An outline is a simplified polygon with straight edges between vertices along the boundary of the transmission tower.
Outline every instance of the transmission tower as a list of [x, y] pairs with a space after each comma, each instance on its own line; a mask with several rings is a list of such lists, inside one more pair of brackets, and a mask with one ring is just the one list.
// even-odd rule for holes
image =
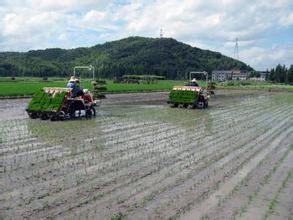
[[234, 55], [234, 59], [240, 60], [239, 59], [239, 51], [238, 42], [238, 38], [236, 38], [235, 42]]
[[160, 38], [163, 38], [163, 29], [161, 27], [160, 32]]

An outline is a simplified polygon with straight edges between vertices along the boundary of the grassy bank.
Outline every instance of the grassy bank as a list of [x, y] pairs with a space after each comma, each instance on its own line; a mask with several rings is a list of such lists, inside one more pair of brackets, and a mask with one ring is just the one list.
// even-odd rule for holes
[[[65, 87], [68, 79], [62, 78], [50, 78], [46, 81], [39, 78], [28, 77], [18, 78], [14, 80], [8, 77], [0, 77], [0, 97], [7, 96], [29, 96], [33, 94], [37, 91], [44, 87]], [[165, 80], [159, 80], [158, 82], [151, 84], [133, 84], [115, 83], [111, 80], [107, 80], [107, 92], [130, 92], [153, 91], [160, 91], [164, 90], [167, 91], [171, 90], [174, 85], [184, 85], [185, 81]], [[276, 90], [288, 90], [293, 91], [293, 85], [275, 84], [268, 82], [240, 81], [228, 81], [226, 82], [217, 82], [216, 85], [217, 88], [228, 89], [253, 89]], [[81, 83], [81, 87], [90, 89], [92, 88], [90, 79], [82, 79]], [[205, 82], [200, 82], [200, 86], [205, 86]]]
[[216, 87], [219, 88], [228, 89], [226, 88], [237, 89], [255, 89], [274, 90], [282, 90], [293, 91], [293, 85], [284, 84], [280, 83], [274, 83], [267, 81], [251, 81], [247, 80], [249, 81], [231, 81], [217, 82]]
[[[0, 96], [25, 96], [34, 94], [37, 91], [44, 87], [66, 87], [67, 79], [61, 78], [49, 78], [46, 82], [39, 78], [17, 78], [16, 80], [12, 80], [9, 78], [0, 77]], [[159, 80], [158, 82], [151, 84], [143, 84], [145, 83], [137, 84], [113, 83], [113, 80], [107, 80], [107, 84], [106, 86], [108, 92], [125, 92], [156, 91], [167, 90], [165, 91], [171, 90], [174, 85], [183, 85], [185, 81], [163, 80]], [[90, 89], [92, 88], [90, 79], [82, 79], [81, 82], [81, 87], [84, 88]]]

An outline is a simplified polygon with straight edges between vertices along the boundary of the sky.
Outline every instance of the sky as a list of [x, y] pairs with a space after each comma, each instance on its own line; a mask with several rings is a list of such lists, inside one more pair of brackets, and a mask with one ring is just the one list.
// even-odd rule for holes
[[279, 63], [288, 66], [293, 63], [293, 0], [0, 0], [0, 51], [26, 51], [36, 49], [54, 48], [58, 47], [63, 48], [87, 47], [131, 36], [159, 37], [162, 28], [163, 37], [169, 37], [196, 47], [219, 52], [230, 57], [234, 57], [235, 39], [238, 37], [239, 59], [257, 70], [265, 70], [274, 67]]

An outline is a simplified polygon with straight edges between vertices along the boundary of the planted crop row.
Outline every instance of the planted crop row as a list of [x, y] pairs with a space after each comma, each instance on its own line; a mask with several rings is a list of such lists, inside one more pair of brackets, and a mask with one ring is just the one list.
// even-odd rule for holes
[[[258, 155], [276, 152], [278, 144], [267, 148], [292, 127], [292, 105], [277, 95], [267, 95], [255, 96], [249, 95], [227, 105], [225, 101], [206, 110], [172, 109], [162, 106], [158, 108], [132, 107], [130, 112], [121, 110], [118, 114], [114, 113], [91, 120], [73, 121], [50, 123], [37, 120], [5, 120], [0, 125], [3, 136], [0, 149], [1, 169], [0, 176], [3, 187], [0, 192], [0, 209], [5, 217], [21, 216], [25, 218], [44, 218], [48, 216], [58, 218], [96, 218], [109, 219], [117, 212], [132, 218], [144, 217], [149, 218], [165, 218], [182, 216], [182, 213], [194, 208], [194, 204], [204, 204], [215, 193], [230, 181]], [[230, 191], [224, 198], [229, 205]], [[253, 173], [257, 171], [257, 166], [249, 171]], [[267, 156], [255, 161], [263, 162]], [[286, 142], [280, 142], [284, 147]]]

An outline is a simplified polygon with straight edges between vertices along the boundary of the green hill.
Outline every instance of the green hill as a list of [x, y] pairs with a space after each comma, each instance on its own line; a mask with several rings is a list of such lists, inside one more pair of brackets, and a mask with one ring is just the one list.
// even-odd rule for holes
[[200, 49], [177, 41], [171, 38], [156, 38], [130, 37], [124, 39], [97, 45], [92, 47], [71, 49], [64, 49], [56, 48], [41, 50], [35, 50], [21, 53], [15, 52], [0, 52], [0, 76], [69, 76], [72, 72], [74, 66], [94, 64], [97, 76], [110, 78], [127, 74], [143, 74], [162, 75], [169, 79], [180, 79], [186, 77], [186, 73], [193, 70], [201, 71], [204, 70], [210, 72], [215, 69], [226, 69], [239, 68], [249, 70], [252, 69], [244, 63], [233, 59], [216, 52]]

